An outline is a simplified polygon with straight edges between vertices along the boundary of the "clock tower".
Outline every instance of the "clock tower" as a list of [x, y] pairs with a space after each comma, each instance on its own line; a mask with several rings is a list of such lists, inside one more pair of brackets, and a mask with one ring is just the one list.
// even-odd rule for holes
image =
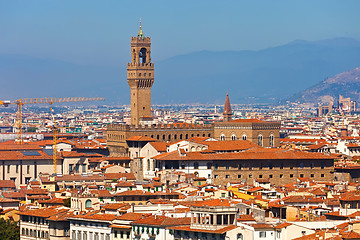
[[152, 120], [151, 109], [151, 88], [153, 84], [154, 80], [154, 65], [151, 61], [151, 41], [150, 37], [145, 37], [143, 33], [140, 18], [140, 28], [137, 36], [131, 38], [131, 62], [127, 64], [127, 81], [130, 87], [131, 93], [131, 125], [139, 126], [143, 122], [150, 121]]

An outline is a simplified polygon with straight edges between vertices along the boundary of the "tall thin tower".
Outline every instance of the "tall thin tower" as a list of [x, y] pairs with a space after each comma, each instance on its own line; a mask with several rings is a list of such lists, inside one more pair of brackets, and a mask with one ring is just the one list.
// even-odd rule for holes
[[145, 37], [143, 33], [140, 18], [140, 28], [137, 37], [131, 37], [131, 53], [132, 59], [131, 63], [127, 63], [127, 81], [130, 87], [131, 91], [131, 124], [139, 127], [140, 121], [148, 121], [152, 119], [151, 112], [151, 88], [153, 84], [154, 80], [154, 65], [151, 61], [150, 52], [151, 54], [151, 41], [150, 37]]

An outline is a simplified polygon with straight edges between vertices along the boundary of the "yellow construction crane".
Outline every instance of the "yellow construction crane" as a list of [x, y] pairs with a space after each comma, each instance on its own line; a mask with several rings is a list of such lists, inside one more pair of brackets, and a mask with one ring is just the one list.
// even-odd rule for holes
[[[76, 102], [92, 101], [105, 100], [104, 98], [100, 97], [91, 98], [81, 97], [70, 97], [66, 98], [28, 98], [20, 99], [13, 101], [1, 101], [0, 99], [0, 104], [6, 107], [11, 104], [12, 105], [17, 105], [17, 120], [15, 125], [17, 130], [17, 143], [22, 144], [23, 140], [22, 123], [22, 111], [23, 105], [28, 104], [45, 104], [47, 103], [51, 105], [55, 103]], [[56, 124], [54, 117], [54, 124], [52, 127], [54, 136], [53, 137], [54, 142], [53, 151], [53, 160], [54, 172], [56, 175], [57, 161], [57, 140], [58, 128]]]

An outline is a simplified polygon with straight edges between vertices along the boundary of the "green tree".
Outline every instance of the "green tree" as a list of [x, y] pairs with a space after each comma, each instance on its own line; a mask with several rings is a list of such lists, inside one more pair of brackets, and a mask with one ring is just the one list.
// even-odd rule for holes
[[17, 222], [8, 220], [0, 219], [0, 239], [3, 240], [19, 240], [20, 238], [20, 230], [19, 223]]

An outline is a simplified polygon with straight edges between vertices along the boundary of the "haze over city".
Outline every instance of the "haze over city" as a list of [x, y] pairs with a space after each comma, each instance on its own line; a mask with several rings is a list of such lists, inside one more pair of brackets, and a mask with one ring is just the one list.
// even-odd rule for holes
[[[7, 88], [2, 88], [1, 93], [6, 99], [14, 99], [22, 97], [69, 96], [101, 96], [107, 98], [110, 104], [127, 104], [127, 87], [125, 83], [125, 67], [130, 55], [128, 50], [129, 42], [128, 36], [135, 34], [141, 17], [145, 35], [152, 37], [152, 61], [156, 63], [158, 84], [154, 85], [154, 103], [178, 103], [185, 102], [220, 103], [226, 90], [235, 95], [234, 102], [247, 102], [254, 97], [266, 102], [271, 98], [285, 98], [299, 91], [316, 84], [326, 78], [353, 68], [360, 62], [358, 58], [348, 57], [349, 53], [339, 54], [340, 50], [319, 56], [317, 48], [295, 64], [288, 66], [287, 62], [295, 62], [296, 58], [288, 59], [272, 53], [276, 52], [277, 48], [264, 52], [241, 52], [245, 51], [255, 51], [284, 45], [302, 40], [310, 42], [331, 39], [336, 39], [331, 45], [355, 47], [351, 51], [356, 57], [359, 50], [360, 31], [356, 23], [360, 21], [358, 13], [359, 1], [270, 1], [227, 1], [223, 2], [211, 1], [204, 2], [192, 1], [177, 2], [161, 1], [154, 2], [108, 1], [102, 5], [95, 1], [33, 1], [29, 2], [19, 1], [3, 2], [1, 3], [0, 30], [2, 36], [0, 40], [0, 78]], [[203, 86], [204, 90], [198, 94], [190, 89], [188, 94], [176, 95], [176, 99], [170, 99], [168, 88], [174, 86], [170, 92], [181, 88], [182, 80], [186, 84], [197, 82], [196, 88]], [[243, 92], [234, 91], [224, 84], [218, 84], [226, 79], [237, 88], [244, 88]], [[270, 91], [266, 91], [268, 82], [272, 82], [286, 91], [280, 93], [269, 86]], [[188, 63], [200, 54], [196, 62], [200, 65], [190, 69], [182, 60]], [[171, 74], [178, 68], [187, 68], [186, 73]], [[338, 66], [331, 62], [335, 57], [345, 64]], [[287, 54], [294, 55], [293, 51], [300, 51], [297, 44]], [[228, 60], [233, 70], [227, 68], [221, 63], [229, 65]], [[285, 73], [283, 67], [293, 70]], [[257, 86], [261, 92], [252, 91]], [[321, 43], [313, 43], [317, 46], [323, 47]], [[28, 90], [33, 84], [38, 87]], [[213, 97], [205, 97], [206, 92]], [[202, 51], [211, 51], [203, 55]], [[244, 96], [243, 100], [236, 96]]]

